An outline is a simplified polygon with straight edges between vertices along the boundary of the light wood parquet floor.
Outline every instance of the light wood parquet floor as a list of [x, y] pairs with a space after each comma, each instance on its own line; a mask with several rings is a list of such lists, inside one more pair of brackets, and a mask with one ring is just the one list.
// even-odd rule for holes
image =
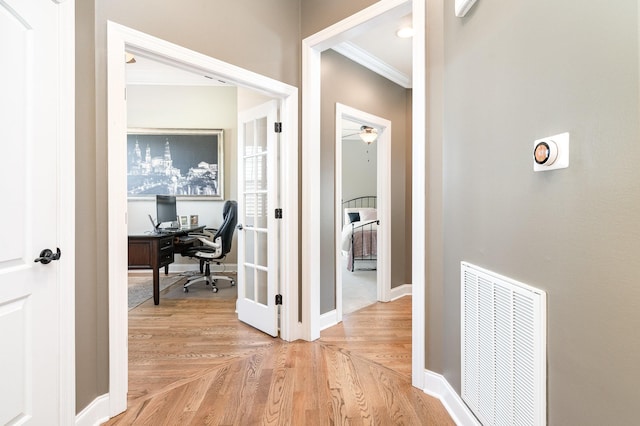
[[129, 312], [129, 390], [127, 411], [108, 421], [107, 425], [431, 425], [454, 425], [440, 401], [411, 386], [411, 297], [405, 297], [393, 302], [376, 304], [346, 316], [342, 324], [323, 331], [320, 339], [314, 342], [297, 341], [290, 343], [268, 336], [238, 321], [235, 312], [235, 300], [163, 299], [157, 307], [150, 300]]

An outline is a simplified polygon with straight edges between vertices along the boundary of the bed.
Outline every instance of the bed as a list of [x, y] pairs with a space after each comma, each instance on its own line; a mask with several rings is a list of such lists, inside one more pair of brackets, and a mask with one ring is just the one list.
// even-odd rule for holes
[[377, 232], [379, 221], [377, 217], [376, 200], [376, 196], [362, 196], [343, 202], [342, 208], [343, 212], [342, 245], [342, 254], [347, 257], [347, 270], [354, 272], [358, 264], [360, 269], [375, 270], [377, 258]]

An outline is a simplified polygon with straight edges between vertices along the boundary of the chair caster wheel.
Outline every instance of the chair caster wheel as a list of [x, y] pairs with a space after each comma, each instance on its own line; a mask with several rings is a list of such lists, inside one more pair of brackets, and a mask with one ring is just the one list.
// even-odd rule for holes
[[183, 290], [184, 293], [188, 293], [189, 291], [188, 287], [184, 287]]
[[213, 287], [212, 290], [215, 294], [216, 293], [218, 292], [218, 288], [217, 287]]

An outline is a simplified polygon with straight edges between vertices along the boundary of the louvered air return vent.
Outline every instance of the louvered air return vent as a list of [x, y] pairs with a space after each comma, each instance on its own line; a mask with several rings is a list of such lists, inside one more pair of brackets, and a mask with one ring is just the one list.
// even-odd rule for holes
[[497, 425], [544, 425], [546, 421], [546, 293], [539, 290], [462, 261], [461, 265], [462, 331], [462, 398], [484, 426]]

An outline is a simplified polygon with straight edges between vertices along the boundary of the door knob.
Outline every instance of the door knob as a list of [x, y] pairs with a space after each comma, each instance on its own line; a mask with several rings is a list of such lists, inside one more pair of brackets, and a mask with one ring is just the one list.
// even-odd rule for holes
[[54, 260], [59, 260], [61, 256], [61, 252], [59, 248], [58, 247], [56, 253], [54, 253], [49, 249], [45, 249], [41, 251], [39, 257], [34, 260], [34, 262], [40, 262], [43, 264], [47, 264]]
[[243, 226], [242, 224], [238, 224], [237, 227], [238, 230], [243, 230]]

